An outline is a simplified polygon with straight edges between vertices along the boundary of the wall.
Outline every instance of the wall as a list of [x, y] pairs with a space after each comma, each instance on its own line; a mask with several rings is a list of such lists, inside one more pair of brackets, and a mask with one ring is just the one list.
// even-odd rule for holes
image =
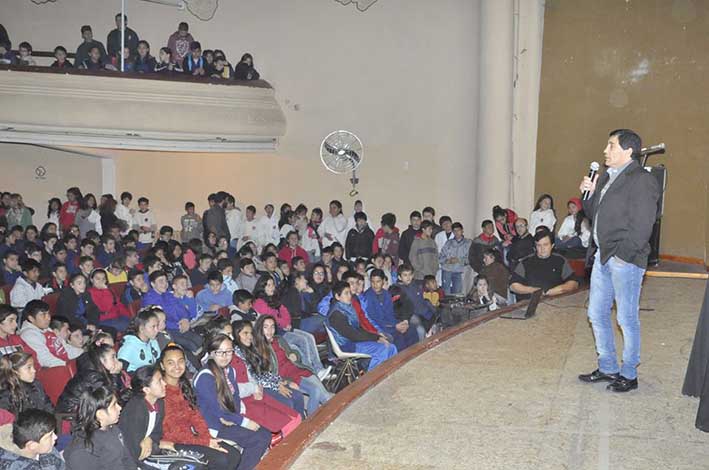
[[[332, 198], [339, 198], [351, 212], [348, 177], [332, 175], [321, 166], [318, 148], [323, 137], [333, 130], [348, 129], [358, 134], [365, 144], [365, 156], [360, 172], [360, 196], [375, 220], [385, 209], [395, 211], [405, 226], [409, 211], [430, 204], [467, 224], [469, 233], [477, 231], [472, 225], [478, 97], [479, 3], [475, 0], [381, 0], [364, 13], [330, 0], [287, 2], [281, 0], [221, 1], [216, 18], [205, 24], [187, 13], [148, 3], [127, 0], [129, 24], [157, 50], [181, 21], [188, 21], [193, 35], [207, 48], [222, 48], [234, 62], [245, 51], [252, 52], [261, 75], [273, 84], [288, 121], [288, 131], [275, 155], [177, 155], [115, 151], [117, 191], [129, 190], [152, 198], [161, 223], [176, 224], [185, 200], [191, 199], [204, 209], [207, 193], [224, 188], [260, 210], [266, 202], [290, 201], [323, 206]], [[92, 24], [97, 38], [104, 41], [120, 2], [103, 0], [59, 0], [39, 7], [28, 1], [1, 2], [0, 16], [15, 43], [28, 38], [37, 50], [50, 50], [58, 43], [73, 49], [79, 42], [81, 24]]]
[[[72, 186], [80, 186], [84, 192], [91, 192], [98, 196], [101, 192], [102, 171], [100, 159], [20, 144], [0, 144], [0, 190], [21, 193], [26, 205], [36, 210], [33, 222], [40, 227], [47, 219], [46, 214], [49, 198], [56, 196], [65, 199], [66, 189]], [[38, 172], [44, 176], [38, 176]]]
[[565, 213], [565, 200], [578, 194], [578, 184], [593, 159], [600, 162], [609, 130], [621, 127], [633, 128], [642, 136], [646, 145], [666, 142], [668, 155], [651, 157], [650, 164], [666, 164], [669, 174], [662, 237], [661, 253], [707, 259], [709, 206], [707, 196], [709, 134], [706, 127], [706, 111], [709, 107], [709, 90], [706, 86], [706, 75], [709, 64], [709, 6], [707, 2], [687, 0], [676, 1], [660, 0], [627, 1], [621, 0], [548, 0], [544, 25], [544, 41], [537, 155], [536, 192], [550, 192], [556, 199], [557, 213]]

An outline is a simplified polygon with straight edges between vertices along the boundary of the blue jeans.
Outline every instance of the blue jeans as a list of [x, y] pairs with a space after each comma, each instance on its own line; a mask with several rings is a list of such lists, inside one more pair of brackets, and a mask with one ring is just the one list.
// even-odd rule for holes
[[330, 400], [332, 394], [327, 391], [316, 375], [310, 375], [312, 376], [302, 378], [299, 386], [302, 392], [308, 395], [308, 398], [306, 410], [308, 415], [312, 415], [320, 406]]
[[[622, 260], [615, 256], [611, 257], [605, 265], [601, 264], [600, 252], [597, 252], [592, 272], [588, 313], [595, 339], [599, 370], [605, 374], [618, 373], [628, 379], [637, 379], [637, 367], [640, 361], [640, 339], [639, 300], [644, 269]], [[614, 299], [617, 307], [617, 320], [622, 330], [624, 343], [622, 368], [618, 365], [613, 327], [611, 317], [611, 311]]]
[[321, 332], [325, 332], [325, 317], [319, 314], [315, 314], [311, 316], [301, 319], [299, 329], [307, 332], [313, 334]]
[[368, 368], [369, 372], [383, 362], [397, 354], [398, 350], [394, 344], [385, 345], [381, 343], [372, 341], [366, 341], [364, 342], [359, 342], [355, 343], [355, 348], [356, 352], [370, 355], [371, 359]]
[[462, 290], [462, 281], [463, 273], [459, 272], [453, 272], [442, 270], [442, 286], [446, 295], [456, 294], [460, 294]]
[[289, 398], [282, 395], [276, 390], [264, 389], [264, 393], [269, 395], [276, 400], [285, 405], [296, 411], [303, 418], [305, 418], [305, 414], [304, 395], [300, 391], [291, 389], [291, 397]]
[[295, 350], [300, 353], [302, 365], [304, 365], [316, 373], [324, 369], [324, 367], [319, 356], [316, 343], [313, 335], [305, 331], [297, 329], [294, 329], [288, 332], [284, 332], [283, 337], [289, 345]]
[[582, 248], [583, 246], [580, 236], [575, 236], [563, 241], [557, 237], [555, 244], [555, 248], [560, 249], [565, 249]]
[[252, 431], [240, 426], [237, 425], [233, 426], [222, 426], [218, 433], [218, 438], [226, 439], [236, 442], [243, 450], [237, 469], [240, 470], [250, 470], [254, 469], [268, 449], [271, 442], [271, 432], [262, 427], [257, 431]]

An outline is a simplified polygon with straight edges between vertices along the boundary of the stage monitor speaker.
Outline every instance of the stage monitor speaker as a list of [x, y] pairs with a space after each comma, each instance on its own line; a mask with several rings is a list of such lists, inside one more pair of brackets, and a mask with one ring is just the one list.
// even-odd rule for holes
[[650, 246], [651, 250], [648, 259], [648, 266], [658, 266], [660, 259], [660, 248], [661, 226], [662, 217], [664, 212], [665, 196], [665, 191], [667, 180], [667, 168], [663, 165], [657, 165], [659, 166], [645, 167], [656, 179], [660, 187], [661, 191], [660, 197], [658, 201], [657, 214], [657, 218], [653, 228], [650, 240]]

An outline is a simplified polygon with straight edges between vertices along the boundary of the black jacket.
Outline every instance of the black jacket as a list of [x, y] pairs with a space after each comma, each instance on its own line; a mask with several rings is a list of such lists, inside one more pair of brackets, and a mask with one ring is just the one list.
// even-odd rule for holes
[[413, 243], [414, 239], [421, 231], [420, 229], [416, 230], [410, 225], [401, 235], [399, 245], [399, 258], [406, 263], [410, 263], [409, 254], [411, 247]]
[[116, 424], [104, 431], [98, 430], [94, 432], [91, 441], [93, 445], [90, 449], [85, 445], [83, 436], [79, 433], [75, 435], [71, 443], [63, 452], [67, 470], [136, 470], [136, 466], [123, 443], [124, 437]]
[[[597, 225], [591, 228], [597, 232], [600, 245], [601, 261], [604, 265], [612, 256], [616, 256], [622, 260], [636, 265], [644, 269], [647, 267], [648, 256], [650, 252], [649, 240], [658, 214], [658, 202], [661, 192], [658, 182], [650, 173], [644, 170], [636, 160], [632, 160], [626, 168], [616, 178], [600, 201], [601, 191], [609, 181], [609, 175], [607, 171], [599, 178], [595, 192], [589, 200], [583, 201], [584, 212], [591, 222]], [[589, 247], [589, 251], [595, 250], [595, 241], [592, 236], [593, 243]]]
[[[149, 422], [149, 414], [147, 403], [142, 395], [137, 395], [130, 399], [121, 412], [120, 420], [118, 425], [123, 433], [124, 440], [124, 444], [133, 458], [135, 463], [138, 464], [141, 451], [140, 444], [146, 434]], [[157, 414], [153, 430], [150, 435], [153, 445], [152, 454], [159, 453], [159, 443], [162, 437], [163, 431], [163, 421], [165, 414], [164, 401], [160, 399], [155, 403], [157, 410]]]
[[17, 406], [17, 404], [12, 404], [10, 395], [7, 389], [0, 389], [0, 408], [7, 410], [16, 415], [27, 409], [40, 409], [52, 413], [54, 412], [54, 408], [51, 402], [39, 381], [36, 380], [32, 383], [21, 382], [22, 392], [22, 403]]
[[345, 246], [345, 251], [347, 259], [360, 258], [364, 258], [368, 260], [372, 255], [372, 250], [375, 233], [366, 225], [364, 229], [361, 233], [355, 228], [350, 229], [347, 236]]
[[[57, 304], [56, 310], [56, 314], [67, 318], [71, 324], [84, 325], [86, 324], [97, 325], [100, 317], [100, 311], [91, 298], [87, 291], [79, 296], [70, 286], [61, 291]], [[84, 317], [82, 318], [77, 315], [80, 303], [84, 304]]]

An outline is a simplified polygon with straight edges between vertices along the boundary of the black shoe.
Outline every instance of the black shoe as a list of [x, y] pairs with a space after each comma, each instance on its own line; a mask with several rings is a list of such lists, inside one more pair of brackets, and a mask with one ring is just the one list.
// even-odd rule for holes
[[603, 373], [597, 369], [589, 374], [582, 374], [578, 376], [579, 380], [583, 382], [590, 383], [603, 382], [601, 381], [613, 382], [617, 381], [620, 377], [619, 373], [607, 374]]
[[616, 380], [608, 385], [605, 389], [615, 392], [624, 393], [638, 388], [638, 379], [628, 379], [620, 375]]

